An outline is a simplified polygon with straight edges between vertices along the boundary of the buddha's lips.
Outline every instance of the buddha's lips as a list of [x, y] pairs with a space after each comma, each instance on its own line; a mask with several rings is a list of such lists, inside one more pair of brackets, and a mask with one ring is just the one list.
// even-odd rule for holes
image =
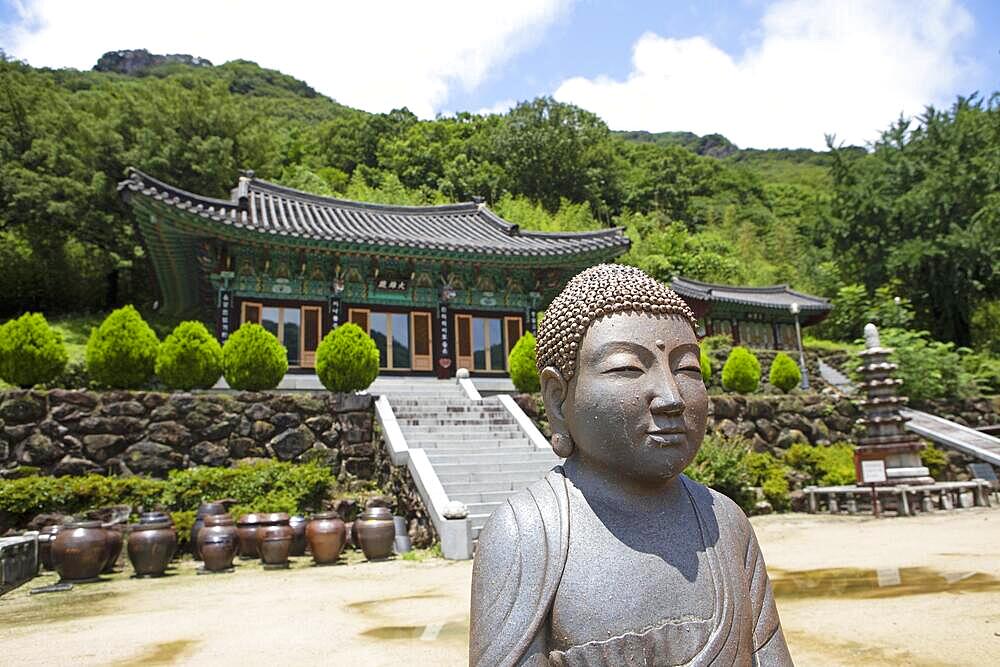
[[651, 441], [651, 444], [657, 447], [668, 447], [682, 444], [686, 439], [686, 432], [683, 430], [660, 430], [656, 431], [651, 431], [647, 433], [647, 439]]

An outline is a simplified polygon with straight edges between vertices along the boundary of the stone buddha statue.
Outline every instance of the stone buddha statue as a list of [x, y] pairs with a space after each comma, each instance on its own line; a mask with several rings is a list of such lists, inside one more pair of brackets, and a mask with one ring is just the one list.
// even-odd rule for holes
[[682, 472], [693, 459], [704, 437], [709, 401], [701, 375], [693, 313], [676, 294], [635, 267], [602, 264], [576, 275], [549, 307], [538, 331], [537, 360], [554, 451], [566, 461], [497, 509], [480, 535], [473, 571], [470, 640], [470, 666], [791, 665], [764, 562], [751, 525], [739, 507], [728, 498], [685, 477]]

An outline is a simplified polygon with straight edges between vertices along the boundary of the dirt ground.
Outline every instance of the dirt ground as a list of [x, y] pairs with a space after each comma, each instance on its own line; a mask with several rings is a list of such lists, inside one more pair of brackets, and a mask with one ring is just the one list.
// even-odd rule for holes
[[[54, 574], [45, 575], [0, 598], [0, 664], [95, 665], [215, 664], [266, 665], [462, 665], [467, 663], [468, 599], [472, 563], [437, 560], [366, 563], [353, 553], [346, 565], [315, 567], [299, 558], [288, 571], [263, 571], [257, 564], [241, 564], [233, 574], [197, 575], [194, 562], [182, 562], [164, 578], [136, 580], [127, 571], [65, 593], [29, 595], [29, 589], [56, 581]], [[1000, 653], [1000, 508], [970, 510], [902, 519], [783, 515], [752, 519], [773, 578], [785, 633], [797, 665], [944, 665], [995, 664]]]

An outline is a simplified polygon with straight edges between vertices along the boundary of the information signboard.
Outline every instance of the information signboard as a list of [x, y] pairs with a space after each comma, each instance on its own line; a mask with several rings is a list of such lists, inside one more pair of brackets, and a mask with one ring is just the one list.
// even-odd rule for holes
[[865, 484], [870, 484], [885, 483], [887, 479], [884, 460], [867, 460], [861, 461], [862, 482]]

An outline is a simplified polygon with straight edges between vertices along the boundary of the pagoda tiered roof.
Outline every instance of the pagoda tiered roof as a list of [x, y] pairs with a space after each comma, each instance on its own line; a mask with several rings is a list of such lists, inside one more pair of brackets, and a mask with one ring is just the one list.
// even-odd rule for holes
[[472, 202], [432, 206], [402, 206], [367, 203], [314, 195], [249, 176], [241, 177], [229, 200], [207, 197], [177, 188], [132, 168], [126, 179], [119, 184], [119, 192], [132, 206], [146, 206], [165, 213], [176, 231], [205, 236], [210, 234], [291, 245], [326, 246], [351, 251], [396, 251], [404, 255], [425, 255], [478, 256], [480, 261], [529, 260], [542, 265], [606, 261], [628, 250], [629, 241], [619, 227], [587, 232], [527, 232], [498, 216], [482, 203]]

